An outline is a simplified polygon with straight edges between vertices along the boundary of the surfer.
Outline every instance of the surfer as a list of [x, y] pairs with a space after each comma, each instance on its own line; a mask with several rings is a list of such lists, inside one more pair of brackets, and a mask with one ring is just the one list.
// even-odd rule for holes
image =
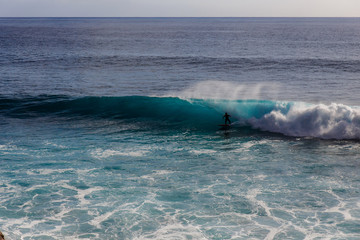
[[223, 117], [224, 119], [225, 117], [225, 126], [227, 123], [227, 121], [230, 125], [231, 123], [231, 122], [229, 118], [230, 117], [232, 116], [228, 114], [227, 113], [226, 111]]

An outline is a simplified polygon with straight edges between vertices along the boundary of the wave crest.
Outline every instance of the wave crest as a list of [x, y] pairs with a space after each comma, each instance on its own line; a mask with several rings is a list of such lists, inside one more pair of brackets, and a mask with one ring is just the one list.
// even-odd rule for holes
[[248, 120], [249, 124], [254, 127], [263, 130], [281, 133], [290, 136], [313, 137], [328, 139], [360, 139], [360, 109], [340, 104], [333, 103], [329, 105], [320, 104], [312, 105], [297, 103], [290, 108], [288, 112], [282, 112], [278, 110], [274, 110], [258, 119], [252, 118]]

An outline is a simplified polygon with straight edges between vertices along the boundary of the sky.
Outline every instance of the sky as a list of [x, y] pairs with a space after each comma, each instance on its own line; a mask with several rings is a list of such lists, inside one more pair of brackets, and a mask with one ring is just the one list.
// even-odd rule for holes
[[360, 17], [360, 0], [0, 0], [0, 17]]

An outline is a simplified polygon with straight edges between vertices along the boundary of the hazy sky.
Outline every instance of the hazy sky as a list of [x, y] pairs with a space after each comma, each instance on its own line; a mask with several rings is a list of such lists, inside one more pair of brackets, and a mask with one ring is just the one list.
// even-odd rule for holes
[[360, 0], [0, 0], [0, 17], [157, 17], [258, 17], [360, 17]]

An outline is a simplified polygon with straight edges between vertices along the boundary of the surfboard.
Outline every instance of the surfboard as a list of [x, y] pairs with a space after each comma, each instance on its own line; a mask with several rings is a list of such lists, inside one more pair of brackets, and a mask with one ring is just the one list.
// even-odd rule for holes
[[219, 125], [218, 126], [222, 127], [219, 129], [224, 130], [230, 129], [230, 125], [228, 124], [221, 124]]

